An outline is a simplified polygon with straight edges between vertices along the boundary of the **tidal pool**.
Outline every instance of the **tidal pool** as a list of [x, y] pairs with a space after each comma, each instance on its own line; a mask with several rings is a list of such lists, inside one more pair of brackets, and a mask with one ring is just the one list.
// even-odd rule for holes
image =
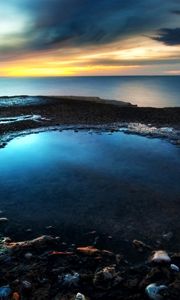
[[0, 150], [0, 203], [1, 217], [7, 217], [10, 221], [5, 225], [1, 225], [2, 230], [16, 238], [27, 238], [26, 230], [31, 227], [33, 236], [47, 233], [46, 226], [54, 226], [57, 234], [71, 235], [75, 238], [92, 230], [96, 230], [100, 233], [106, 233], [118, 239], [147, 238], [157, 238], [167, 231], [173, 231], [174, 239], [178, 238], [178, 231], [180, 227], [180, 187], [179, 183], [180, 173], [180, 148], [159, 139], [154, 139], [117, 132], [110, 134], [105, 132], [100, 134], [93, 132], [82, 131], [76, 132], [69, 130], [65, 131], [51, 131], [28, 135], [16, 138], [10, 142], [6, 147]]

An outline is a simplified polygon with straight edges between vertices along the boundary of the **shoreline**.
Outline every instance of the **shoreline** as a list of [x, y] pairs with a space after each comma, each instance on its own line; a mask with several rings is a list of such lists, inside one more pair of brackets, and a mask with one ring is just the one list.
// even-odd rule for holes
[[155, 108], [139, 107], [126, 102], [122, 102], [114, 100], [106, 100], [95, 97], [64, 97], [32, 96], [18, 96], [10, 97], [0, 97], [0, 127], [1, 145], [7, 141], [11, 136], [15, 137], [22, 133], [24, 134], [51, 128], [59, 128], [68, 129], [69, 127], [76, 130], [85, 129], [93, 129], [112, 131], [122, 130], [123, 126], [126, 133], [138, 134], [149, 137], [165, 138], [173, 143], [178, 145], [180, 140], [180, 107], [170, 108]]
[[[170, 228], [152, 241], [152, 237], [148, 232], [148, 238], [142, 237], [143, 241], [125, 237], [121, 234], [117, 237], [111, 235], [111, 231], [98, 233], [94, 227], [83, 233], [78, 229], [78, 236], [71, 229], [68, 233], [66, 228], [61, 227], [61, 232], [56, 232], [56, 227], [48, 226], [44, 228], [46, 235], [37, 237], [32, 227], [23, 232], [23, 241], [18, 242], [12, 238], [14, 233], [8, 232], [9, 221], [12, 222], [8, 215], [0, 220], [1, 232], [10, 236], [5, 238], [1, 236], [0, 243], [1, 250], [0, 257], [1, 270], [0, 287], [4, 287], [9, 294], [9, 299], [16, 300], [20, 299], [29, 300], [79, 300], [76, 293], [82, 293], [85, 297], [80, 300], [143, 300], [148, 299], [147, 288], [152, 283], [165, 286], [162, 299], [177, 300], [180, 293], [180, 260], [179, 245], [176, 240], [177, 232]], [[129, 134], [137, 134], [153, 138], [162, 138], [178, 145], [180, 140], [180, 108], [143, 108], [122, 103], [117, 105], [111, 102], [96, 102], [93, 98], [88, 100], [53, 97], [23, 97], [19, 101], [19, 97], [6, 97], [10, 101], [9, 105], [2, 105], [0, 97], [0, 148], [4, 148], [10, 140], [24, 135], [53, 130], [74, 130], [74, 132], [85, 130], [91, 133], [114, 132], [119, 131]], [[155, 250], [167, 250], [168, 260], [155, 263], [150, 260]]]

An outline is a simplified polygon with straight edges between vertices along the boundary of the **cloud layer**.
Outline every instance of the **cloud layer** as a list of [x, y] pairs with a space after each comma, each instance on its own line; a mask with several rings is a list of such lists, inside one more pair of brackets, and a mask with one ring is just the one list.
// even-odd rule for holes
[[169, 29], [167, 28], [161, 29], [158, 34], [159, 35], [153, 38], [156, 40], [162, 42], [167, 45], [180, 45], [180, 27], [178, 28]]
[[[137, 39], [137, 47], [140, 40], [149, 41], [151, 44], [152, 37], [160, 44], [171, 46], [180, 45], [180, 5], [179, 0], [125, 0], [23, 0], [7, 0], [0, 3], [0, 60], [5, 61], [19, 58], [25, 55], [32, 55], [32, 53], [43, 53], [49, 51], [59, 51], [60, 54], [59, 59], [64, 57], [63, 51], [67, 53], [69, 51], [75, 56], [83, 51], [95, 50], [108, 48], [112, 46], [114, 51], [116, 47], [121, 50], [131, 48], [131, 40]], [[109, 56], [104, 63], [106, 66], [110, 61], [114, 62]], [[170, 62], [170, 57], [169, 52], [167, 56]], [[153, 60], [150, 57], [149, 61]]]

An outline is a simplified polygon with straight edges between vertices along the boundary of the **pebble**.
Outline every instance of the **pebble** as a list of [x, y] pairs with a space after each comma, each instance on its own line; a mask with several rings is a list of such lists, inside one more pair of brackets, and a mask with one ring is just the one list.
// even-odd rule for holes
[[33, 231], [31, 230], [33, 229], [29, 228], [25, 230], [27, 231], [25, 232], [31, 233]]
[[3, 217], [1, 218], [0, 219], [0, 223], [5, 223], [9, 221], [8, 218], [4, 217]]
[[25, 280], [23, 281], [22, 282], [22, 288], [25, 290], [29, 290], [33, 287], [32, 286], [31, 282]]
[[162, 250], [157, 250], [159, 251], [155, 251], [151, 257], [150, 260], [150, 262], [157, 263], [170, 263], [171, 259], [167, 253], [166, 251]]
[[20, 300], [20, 296], [19, 293], [15, 292], [12, 294], [12, 300]]
[[78, 292], [75, 298], [75, 300], [86, 300], [85, 296], [82, 294]]
[[9, 297], [11, 293], [11, 287], [10, 289], [9, 285], [5, 286], [0, 287], [0, 299], [5, 299], [3, 300], [9, 299]]
[[155, 283], [151, 283], [153, 284], [148, 285], [145, 290], [146, 293], [149, 298], [153, 300], [159, 300], [163, 299], [163, 296], [159, 293], [163, 290], [166, 290], [167, 288], [167, 286], [163, 285], [159, 285], [159, 286]]
[[171, 264], [170, 267], [172, 271], [179, 272], [180, 270], [180, 269], [177, 265], [173, 264]]
[[10, 237], [6, 237], [3, 239], [3, 243], [8, 243], [12, 242], [11, 238]]
[[33, 255], [31, 254], [33, 253], [28, 252], [26, 253], [25, 253], [24, 257], [27, 259], [31, 259]]
[[164, 240], [169, 241], [173, 238], [173, 233], [171, 232], [169, 232], [162, 235], [162, 236]]
[[62, 281], [63, 285], [66, 285], [70, 287], [73, 286], [77, 286], [79, 282], [80, 278], [80, 275], [76, 272], [72, 273], [74, 274], [69, 274], [71, 273], [65, 274], [62, 278], [60, 275], [59, 279], [60, 277], [60, 281]]
[[95, 287], [105, 290], [109, 289], [113, 286], [114, 286], [118, 284], [122, 281], [122, 277], [117, 273], [114, 266], [108, 266], [96, 272], [94, 276], [93, 283]]
[[44, 227], [48, 230], [51, 230], [55, 228], [51, 225], [49, 226]]

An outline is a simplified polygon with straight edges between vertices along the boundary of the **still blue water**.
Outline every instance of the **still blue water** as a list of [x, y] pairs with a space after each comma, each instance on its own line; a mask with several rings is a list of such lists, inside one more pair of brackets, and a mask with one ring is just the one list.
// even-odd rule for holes
[[[119, 132], [111, 134], [105, 133], [99, 134], [95, 133], [91, 134], [85, 131], [78, 132], [68, 131], [60, 132], [56, 131], [29, 135], [12, 140], [6, 147], [0, 150], [0, 209], [4, 212], [0, 215], [9, 218], [9, 230], [21, 234], [28, 228], [32, 228], [35, 233], [44, 233], [45, 226], [54, 225], [60, 232], [70, 229], [77, 232], [95, 229], [112, 234], [118, 234], [125, 231], [127, 235], [135, 234], [136, 239], [144, 231], [148, 235], [153, 231], [158, 233], [162, 232], [172, 225], [176, 226], [180, 225], [178, 213], [180, 189], [179, 183], [180, 169], [180, 149], [164, 141], [157, 139], [149, 139], [141, 136], [129, 135]], [[131, 226], [130, 232], [126, 229]]]
[[155, 107], [176, 106], [180, 106], [180, 76], [139, 76], [115, 77], [109, 76], [105, 77], [99, 76], [101, 77], [72, 77], [38, 78], [0, 78], [0, 96], [29, 95], [65, 95], [88, 96], [98, 96], [102, 98], [127, 101], [140, 106], [151, 106]]

